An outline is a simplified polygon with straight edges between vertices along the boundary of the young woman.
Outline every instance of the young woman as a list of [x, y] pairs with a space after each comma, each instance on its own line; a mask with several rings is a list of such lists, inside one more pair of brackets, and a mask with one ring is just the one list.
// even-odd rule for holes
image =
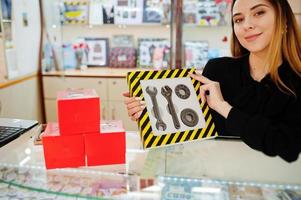
[[[279, 156], [289, 162], [296, 161], [301, 151], [301, 96], [301, 35], [295, 18], [287, 0], [234, 0], [232, 6], [232, 42], [231, 47], [233, 58], [224, 57], [210, 60], [205, 67], [202, 75], [189, 75], [203, 84], [200, 90], [202, 100], [207, 102], [211, 109], [214, 121], [220, 135], [240, 136], [247, 145], [270, 156]], [[138, 119], [145, 104], [138, 99], [129, 97], [127, 92], [125, 102], [127, 106], [129, 115], [133, 120]]]

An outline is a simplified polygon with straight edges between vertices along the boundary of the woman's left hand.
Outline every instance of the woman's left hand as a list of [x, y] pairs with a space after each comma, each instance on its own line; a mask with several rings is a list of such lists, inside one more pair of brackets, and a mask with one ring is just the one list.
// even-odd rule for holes
[[221, 92], [220, 86], [219, 82], [216, 82], [209, 79], [197, 73], [198, 74], [190, 74], [191, 77], [196, 80], [200, 81], [202, 84], [200, 87], [200, 94], [202, 102], [206, 100], [208, 104], [210, 108], [211, 108], [226, 118], [227, 118], [228, 115], [232, 107], [229, 103], [225, 101]]

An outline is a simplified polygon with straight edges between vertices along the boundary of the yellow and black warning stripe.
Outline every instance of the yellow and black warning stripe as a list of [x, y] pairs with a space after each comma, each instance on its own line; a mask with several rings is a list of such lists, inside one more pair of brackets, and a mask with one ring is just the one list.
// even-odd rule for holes
[[64, 24], [87, 24], [88, 23], [87, 20], [66, 20], [65, 19]]
[[[144, 109], [138, 121], [139, 128], [144, 149], [169, 145], [189, 141], [205, 139], [215, 137], [218, 135], [211, 115], [209, 111], [209, 107], [207, 103], [201, 102], [201, 99], [199, 91], [200, 86], [200, 82], [193, 79], [191, 79], [193, 85], [197, 95], [203, 113], [205, 117], [206, 124], [205, 128], [201, 129], [196, 129], [173, 133], [168, 133], [164, 135], [159, 136], [155, 136], [152, 131], [150, 120], [147, 110], [148, 109]], [[195, 73], [195, 69], [193, 68], [191, 69], [175, 69], [155, 71], [141, 71], [129, 72], [127, 75], [127, 80], [131, 96], [140, 97], [144, 100], [141, 84], [140, 86], [140, 80], [161, 79], [171, 78], [188, 77], [188, 73]]]
[[68, 0], [64, 1], [64, 4], [70, 6], [77, 6], [88, 5], [88, 1], [86, 0]]

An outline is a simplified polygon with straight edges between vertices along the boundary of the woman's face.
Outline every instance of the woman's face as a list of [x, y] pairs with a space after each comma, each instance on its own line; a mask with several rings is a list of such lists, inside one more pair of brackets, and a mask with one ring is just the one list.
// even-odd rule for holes
[[275, 10], [271, 3], [267, 0], [237, 0], [233, 7], [232, 19], [234, 24], [234, 30], [235, 34], [241, 45], [252, 53], [266, 52], [270, 43], [273, 34], [275, 29]]

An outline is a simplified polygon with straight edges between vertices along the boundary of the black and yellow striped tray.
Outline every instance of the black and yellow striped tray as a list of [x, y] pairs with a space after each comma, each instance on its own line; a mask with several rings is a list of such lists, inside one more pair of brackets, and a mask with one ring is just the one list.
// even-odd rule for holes
[[[166, 133], [165, 135], [155, 136], [152, 130], [149, 115], [146, 108], [143, 111], [138, 121], [138, 126], [140, 131], [140, 135], [143, 143], [143, 148], [145, 149], [158, 147], [175, 144], [189, 141], [206, 139], [216, 137], [218, 134], [215, 127], [212, 117], [209, 111], [209, 107], [206, 103], [202, 103], [199, 92], [200, 82], [193, 79], [191, 79], [193, 85], [203, 113], [205, 118], [206, 124], [205, 128], [172, 133]], [[140, 86], [140, 80], [161, 79], [171, 78], [188, 77], [190, 72], [195, 74], [195, 69], [193, 68], [191, 69], [177, 69], [154, 71], [141, 71], [129, 72], [127, 75], [127, 81], [129, 88], [131, 96], [140, 97], [144, 100], [141, 84]]]

